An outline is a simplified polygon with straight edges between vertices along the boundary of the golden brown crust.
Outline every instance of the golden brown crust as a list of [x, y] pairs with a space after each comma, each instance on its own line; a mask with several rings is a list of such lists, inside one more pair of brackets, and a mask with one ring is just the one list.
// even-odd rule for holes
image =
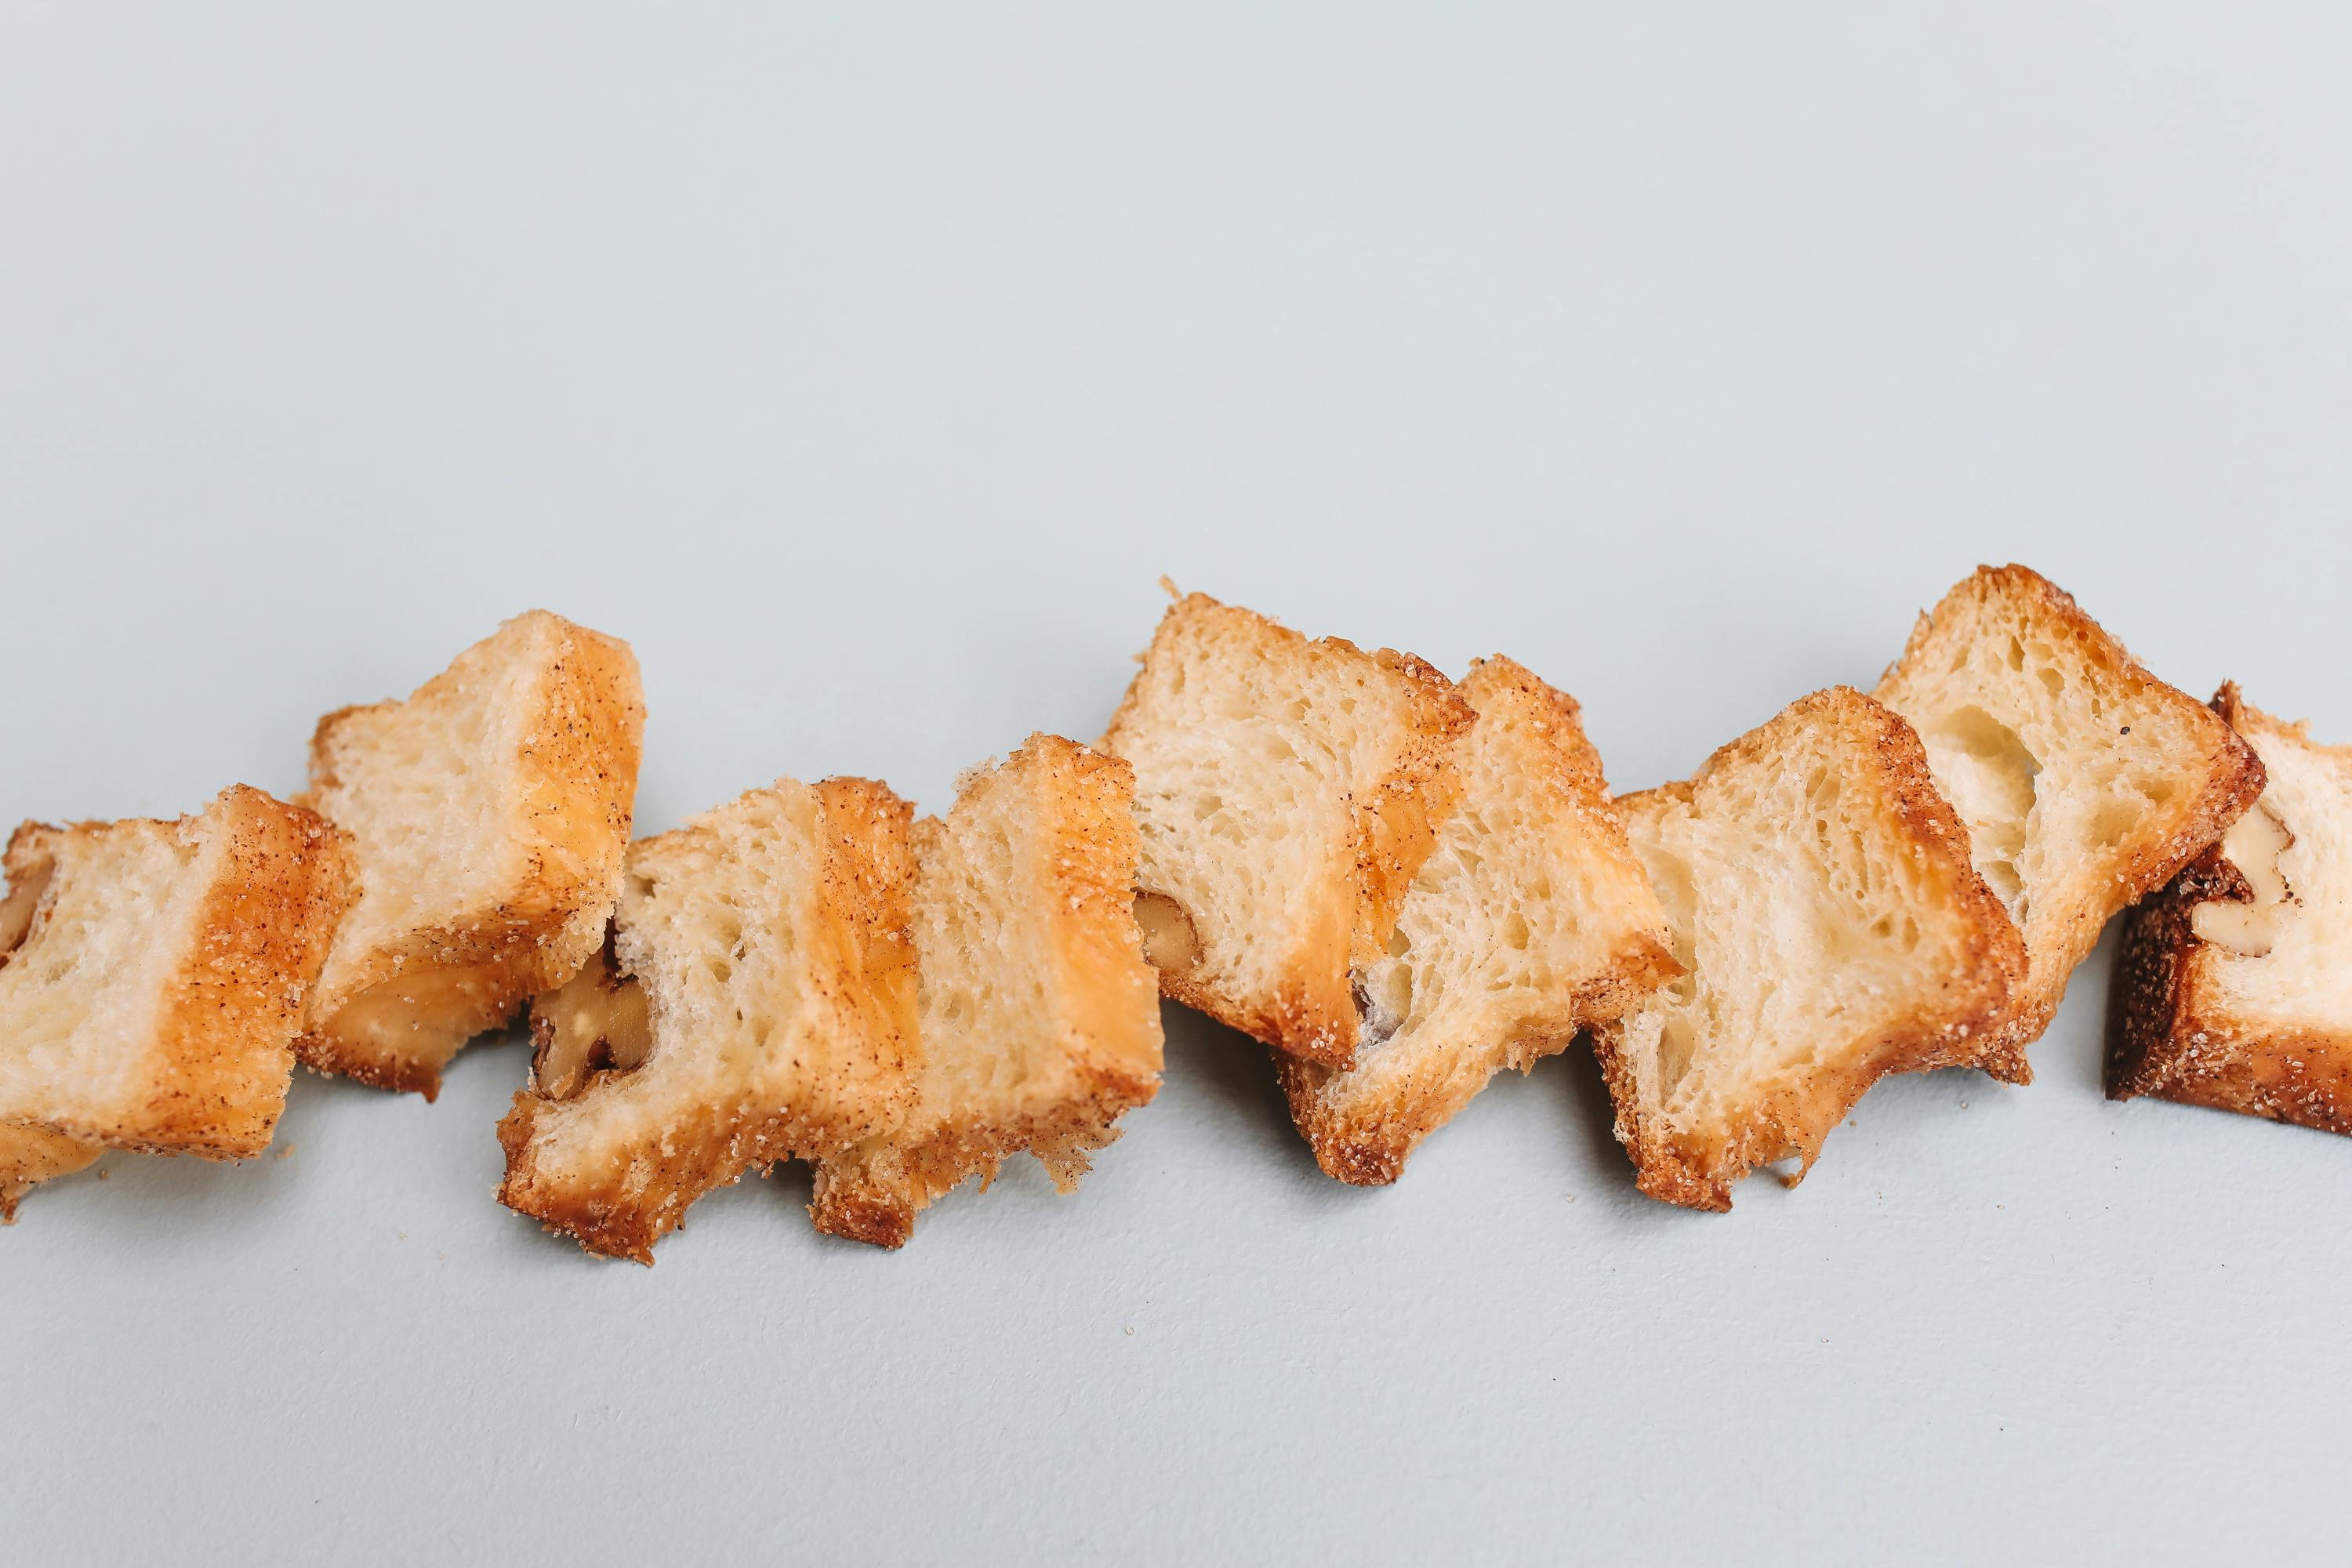
[[[2193, 929], [2194, 910], [2207, 902], [2245, 903], [2253, 896], [2247, 880], [2217, 843], [2126, 916], [2118, 971], [2111, 992], [2105, 1069], [2107, 1096], [2118, 1101], [2146, 1096], [2352, 1135], [2352, 1026], [2341, 1031], [2281, 1030], [2232, 1016], [2214, 999], [2212, 973], [2221, 957]], [[2300, 744], [2352, 761], [2352, 747], [2323, 747], [2309, 740], [2305, 723], [2283, 721], [2247, 705], [2235, 684], [2226, 682], [2212, 700], [2212, 710], [2239, 732], [2254, 726], [2276, 731]]]
[[[1496, 1066], [1489, 1053], [1451, 1052], [1396, 1076], [1389, 1093], [1333, 1096], [1333, 1083], [1363, 1069], [1339, 1069], [1285, 1053], [1277, 1057], [1277, 1075], [1295, 1121], [1325, 1173], [1354, 1185], [1380, 1185], [1395, 1182], [1418, 1142], [1455, 1116], [1491, 1079]], [[1529, 782], [1560, 815], [1580, 819], [1590, 837], [1623, 857], [1633, 876], [1643, 880], [1617, 807], [1610, 798], [1601, 757], [1581, 727], [1580, 704], [1512, 659], [1497, 655], [1475, 663], [1458, 689], [1480, 719], [1517, 725], [1529, 742], [1536, 775]], [[1619, 1016], [1650, 990], [1681, 974], [1660, 924], [1654, 931], [1628, 931], [1601, 969], [1570, 994], [1549, 997], [1539, 1014], [1496, 1023], [1503, 1064], [1528, 1072], [1538, 1060], [1564, 1050], [1581, 1028]], [[1455, 743], [1470, 745], [1475, 730]]]
[[225, 1159], [248, 1158], [267, 1147], [284, 1102], [291, 1065], [290, 1044], [351, 890], [351, 868], [337, 834], [318, 816], [240, 784], [223, 792], [202, 816], [168, 823], [79, 824], [63, 828], [27, 823], [11, 839], [5, 862], [13, 882], [45, 884], [74, 841], [127, 831], [153, 831], [204, 838], [186, 874], [208, 878], [193, 914], [181, 966], [166, 977], [134, 1080], [143, 1086], [142, 1095], [101, 1117], [63, 1113], [41, 1119], [42, 1129], [108, 1146]]
[[[505, 1024], [530, 996], [559, 985], [581, 968], [609, 915], [632, 822], [645, 713], [641, 679], [628, 644], [538, 610], [518, 620], [544, 622], [559, 635], [559, 648], [542, 686], [543, 710], [522, 745], [519, 773], [529, 859], [526, 870], [494, 905], [416, 929], [401, 941], [367, 953], [320, 1006], [296, 1050], [305, 1066], [386, 1089], [436, 1098], [442, 1068], [467, 1037]], [[307, 804], [331, 802], [341, 784], [336, 767], [343, 733], [357, 717], [403, 707], [398, 701], [342, 709], [323, 718], [314, 732]], [[453, 667], [426, 682], [405, 703], [440, 701], [457, 678]]]
[[1406, 691], [1407, 738], [1390, 771], [1353, 805], [1353, 888], [1318, 904], [1318, 923], [1305, 934], [1267, 994], [1237, 995], [1192, 972], [1161, 971], [1163, 994], [1281, 1050], [1339, 1068], [1351, 1063], [1361, 1022], [1349, 972], [1384, 952], [1404, 896], [1434, 846], [1436, 826], [1452, 811], [1461, 785], [1452, 763], [1454, 742], [1475, 721], [1475, 711], [1441, 671], [1412, 655], [1384, 648], [1369, 655], [1344, 637], [1312, 638], [1258, 614], [1196, 593], [1182, 596], [1166, 612], [1098, 748], [1123, 756], [1122, 734], [1148, 721], [1143, 707], [1153, 664], [1177, 658], [1176, 643], [1192, 623], [1208, 616], [1245, 616], [1255, 636], [1276, 651], [1265, 657], [1301, 657], [1368, 662]]
[[100, 1158], [103, 1145], [68, 1134], [31, 1127], [0, 1126], [0, 1224], [14, 1224], [20, 1201], [41, 1183], [87, 1167]]
[[1692, 782], [1622, 797], [1629, 810], [1642, 810], [1646, 800], [1688, 804], [1698, 782], [1718, 769], [1773, 765], [1784, 725], [1826, 725], [1851, 749], [1855, 764], [1846, 782], [1871, 785], [1877, 802], [1895, 817], [1929, 879], [1932, 899], [1957, 913], [1963, 934], [1962, 955], [1927, 993], [1890, 1018], [1864, 1050], [1852, 1059], [1821, 1063], [1802, 1083], [1744, 1107], [1737, 1124], [1710, 1138], [1682, 1133], [1648, 1115], [1619, 1026], [1596, 1030], [1594, 1047], [1616, 1109], [1616, 1131], [1637, 1167], [1637, 1185], [1648, 1194], [1685, 1207], [1728, 1211], [1733, 1184], [1759, 1166], [1792, 1158], [1802, 1162], [1791, 1185], [1811, 1167], [1826, 1138], [1877, 1079], [1892, 1073], [1983, 1065], [2000, 1046], [1994, 1033], [2028, 967], [2023, 941], [2004, 908], [1973, 868], [1967, 826], [1935, 785], [1923, 745], [1911, 727], [1889, 708], [1842, 686], [1801, 700], [1772, 722], [1716, 752]]
[[[2158, 841], [2137, 845], [2117, 858], [2106, 901], [2074, 912], [2056, 942], [2035, 953], [2029, 980], [2019, 987], [1979, 1065], [1998, 1080], [2024, 1085], [2032, 1079], [2025, 1049], [2049, 1028], [2074, 970], [2093, 952], [2108, 919], [2166, 882], [2216, 842], [2260, 795], [2264, 780], [2261, 761], [2225, 721], [2200, 726], [2205, 744], [2204, 776], [2188, 814], [2172, 832]], [[2154, 677], [2063, 590], [2026, 566], [1981, 566], [1916, 622], [1902, 656], [1880, 682], [1877, 696], [1900, 707], [1899, 688], [1911, 670], [1924, 662], [1941, 622], [1971, 605], [1995, 599], [2021, 601], [2045, 618], [2058, 639], [2072, 645], [2126, 697], [2198, 709], [2194, 700]]]
[[[541, 1118], [556, 1104], [535, 1081], [519, 1091], [497, 1131], [509, 1165], [498, 1199], [553, 1232], [572, 1235], [588, 1252], [651, 1265], [653, 1244], [681, 1223], [688, 1207], [703, 1194], [782, 1159], [823, 1155], [899, 1113], [910, 1059], [919, 1048], [914, 1013], [915, 980], [907, 909], [913, 867], [908, 841], [912, 807], [881, 783], [837, 777], [814, 786], [820, 860], [810, 926], [795, 936], [817, 954], [809, 963], [843, 1022], [863, 1027], [896, 1092], [865, 1109], [866, 1121], [845, 1126], [796, 1105], [774, 1108], [729, 1101], [695, 1104], [674, 1110], [653, 1141], [640, 1140], [595, 1179], [584, 1181], [541, 1173], [532, 1145]], [[607, 1070], [588, 1073], [583, 1094], [622, 1074]]]
[[[1153, 980], [1130, 910], [1139, 838], [1131, 810], [1132, 772], [1126, 763], [1066, 739], [1035, 733], [1002, 767], [1033, 795], [1051, 835], [1019, 894], [1047, 928], [1057, 1072], [1051, 1092], [1034, 1090], [1021, 1109], [979, 1108], [950, 1117], [912, 1139], [887, 1133], [818, 1163], [811, 1217], [822, 1232], [893, 1248], [905, 1244], [921, 1209], [974, 1174], [992, 1181], [1001, 1161], [1027, 1151], [1045, 1166], [1060, 1192], [1073, 1191], [1088, 1167], [1088, 1156], [1118, 1140], [1117, 1119], [1154, 1096], [1161, 1060]], [[939, 1032], [923, 1042], [927, 1053], [958, 1048], [954, 1037]]]

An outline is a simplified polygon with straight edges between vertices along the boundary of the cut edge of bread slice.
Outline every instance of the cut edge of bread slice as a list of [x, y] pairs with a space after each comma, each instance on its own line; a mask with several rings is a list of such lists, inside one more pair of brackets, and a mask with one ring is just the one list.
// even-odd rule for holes
[[229, 1160], [251, 1157], [268, 1146], [286, 1098], [295, 1037], [337, 921], [351, 897], [351, 868], [338, 835], [317, 816], [242, 784], [225, 791], [200, 815], [176, 819], [19, 826], [5, 852], [10, 891], [0, 904], [0, 1126], [19, 1131], [0, 1164], [0, 1184], [17, 1189], [80, 1166], [104, 1146]]
[[1683, 974], [1594, 1034], [1595, 1046], [1642, 1192], [1688, 1208], [1727, 1210], [1733, 1184], [1758, 1167], [1795, 1158], [1801, 1181], [1829, 1135], [1872, 1084], [1888, 1073], [1982, 1065], [2026, 963], [2021, 938], [1972, 865], [1966, 826], [1933, 784], [1921, 741], [1896, 714], [1852, 689], [1835, 687], [1804, 699], [1714, 754], [1692, 780], [1622, 797], [1630, 834], [1666, 910]]
[[1531, 1070], [1537, 1060], [1564, 1049], [1582, 1027], [1617, 1016], [1653, 987], [1678, 973], [1663, 910], [1632, 845], [1574, 700], [1499, 655], [1474, 665], [1459, 688], [1478, 719], [1455, 745], [1462, 791], [1402, 906], [1391, 952], [1363, 972], [1369, 1024], [1353, 1068], [1339, 1070], [1298, 1058], [1278, 1058], [1278, 1072], [1294, 1120], [1326, 1173], [1357, 1185], [1393, 1183], [1417, 1143], [1453, 1118], [1505, 1067]]
[[1141, 846], [1136, 912], [1166, 994], [1283, 1051], [1339, 1067], [1349, 1063], [1363, 1026], [1354, 979], [1385, 954], [1402, 903], [1458, 792], [1452, 749], [1475, 716], [1447, 679], [1424, 660], [1387, 648], [1370, 654], [1336, 637], [1312, 640], [1256, 613], [1194, 594], [1178, 598], [1161, 619], [1098, 749], [1132, 763]]
[[2352, 1135], [2352, 985], [2344, 977], [2352, 962], [2352, 928], [2336, 923], [2352, 898], [2352, 746], [2315, 743], [2304, 722], [2288, 722], [2253, 708], [2230, 682], [2214, 698], [2213, 710], [2256, 749], [2264, 763], [2267, 787], [2225, 837], [2128, 916], [2110, 1011], [2106, 1080], [2110, 1099], [2152, 1097]]
[[813, 786], [783, 779], [632, 847], [624, 891], [603, 956], [533, 1006], [534, 1070], [498, 1131], [509, 1164], [499, 1199], [594, 1253], [651, 1264], [653, 1247], [702, 1194], [783, 1158], [823, 1156], [896, 1123], [912, 1100], [911, 1070], [920, 1059], [908, 900], [912, 878], [908, 804], [876, 781], [835, 777]]
[[819, 1231], [887, 1247], [904, 1245], [921, 1210], [973, 1174], [992, 1181], [1001, 1162], [1024, 1151], [1035, 1156], [1062, 1193], [1075, 1190], [1093, 1154], [1118, 1138], [1118, 1119], [1153, 1098], [1163, 1060], [1158, 984], [1130, 910], [1138, 846], [1129, 764], [1058, 736], [1037, 732], [1003, 763], [967, 772], [949, 812], [916, 825], [912, 926], [918, 958], [922, 1059], [914, 1103], [901, 1125], [818, 1163], [811, 1216]]
[[628, 644], [539, 609], [510, 619], [405, 699], [342, 710], [320, 720], [311, 746], [310, 785], [301, 800], [342, 828], [352, 842], [361, 890], [323, 974], [312, 1024], [297, 1048], [305, 1065], [384, 1089], [436, 1097], [443, 1067], [474, 1035], [503, 1026], [528, 997], [563, 983], [596, 951], [616, 897], [632, 819], [645, 710], [639, 670]]
[[1986, 1069], [2009, 1082], [2031, 1081], [2026, 1047], [2048, 1028], [2074, 971], [2094, 949], [2109, 919], [2169, 879], [2221, 837], [2262, 789], [2261, 761], [2207, 706], [2152, 676], [2067, 594], [2026, 566], [1980, 567], [1919, 618], [1903, 653], [1874, 693], [1918, 731], [1938, 786], [1970, 826], [1974, 863], [2022, 931], [2031, 963]]

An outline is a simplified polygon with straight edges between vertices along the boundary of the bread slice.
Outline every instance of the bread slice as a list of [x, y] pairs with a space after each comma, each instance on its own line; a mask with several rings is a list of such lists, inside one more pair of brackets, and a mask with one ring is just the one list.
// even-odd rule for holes
[[819, 1230], [892, 1247], [905, 1243], [919, 1211], [972, 1174], [992, 1178], [1001, 1160], [1027, 1150], [1065, 1192], [1075, 1189], [1093, 1153], [1118, 1138], [1117, 1118], [1153, 1097], [1163, 1057], [1157, 984], [1130, 911], [1138, 846], [1128, 764], [1057, 736], [1038, 733], [1003, 763], [968, 773], [945, 819], [927, 817], [915, 826], [914, 938], [919, 958], [922, 1058], [913, 1105], [903, 1123], [819, 1163], [811, 1214]]
[[2111, 1098], [2156, 1097], [2352, 1134], [2352, 747], [2315, 743], [2304, 723], [2290, 723], [2252, 708], [2230, 683], [2215, 698], [2213, 708], [2259, 753], [2268, 780], [2259, 798], [2221, 841], [2128, 917], [2111, 1016], [2106, 1084]]
[[638, 670], [628, 645], [540, 610], [509, 620], [405, 700], [343, 710], [320, 721], [312, 746], [310, 791], [302, 799], [351, 837], [362, 892], [330, 955], [311, 1026], [297, 1048], [306, 1065], [388, 1089], [436, 1096], [442, 1068], [470, 1037], [505, 1023], [522, 1001], [572, 976], [597, 950], [615, 899], [631, 823], [645, 712]]
[[1524, 1069], [1565, 1047], [1582, 1026], [1618, 1016], [1644, 992], [1677, 973], [1663, 912], [1632, 846], [1573, 700], [1500, 656], [1475, 666], [1459, 688], [1478, 716], [1454, 750], [1463, 791], [1404, 901], [1390, 952], [1363, 971], [1368, 1024], [1352, 1068], [1336, 1069], [1300, 1058], [1280, 1058], [1279, 1075], [1295, 1120], [1328, 1174], [1360, 1185], [1394, 1182], [1415, 1144], [1458, 1112], [1505, 1066]]
[[2024, 566], [1981, 567], [1919, 620], [1902, 658], [1882, 679], [1875, 695], [1918, 730], [1938, 785], [1970, 826], [1974, 864], [2022, 931], [2031, 965], [1985, 1065], [1995, 1077], [2022, 1084], [2032, 1078], [2024, 1049], [2049, 1026], [2074, 969], [2092, 952], [2108, 918], [2167, 880], [2219, 838], [2260, 792], [2263, 773], [2253, 752], [2200, 702], [2153, 678], [2063, 592]]
[[31, 1184], [88, 1163], [101, 1146], [244, 1159], [266, 1148], [283, 1105], [292, 1062], [290, 1047], [350, 891], [351, 868], [336, 836], [317, 816], [238, 785], [194, 817], [51, 826], [28, 822], [11, 837], [4, 858], [10, 892], [0, 907], [0, 1129], [11, 1131], [0, 1153], [8, 1211]]
[[912, 1096], [909, 1074], [917, 1058], [912, 950], [908, 932], [909, 806], [877, 782], [835, 778], [813, 786], [784, 779], [634, 846], [604, 956], [533, 1006], [533, 1075], [498, 1129], [509, 1164], [499, 1200], [597, 1253], [650, 1263], [653, 1242], [677, 1226], [694, 1200], [754, 1166], [838, 1150], [898, 1121]]
[[1692, 781], [1623, 797], [1631, 836], [1664, 906], [1683, 973], [1594, 1036], [1624, 1142], [1648, 1194], [1693, 1208], [1727, 1210], [1732, 1184], [1759, 1165], [1794, 1157], [1808, 1171], [1828, 1134], [1883, 1074], [1980, 1064], [2027, 962], [2018, 932], [1971, 865], [1967, 827], [1933, 785], [1921, 742], [1895, 713], [1847, 688], [1817, 692], [1716, 753]]
[[1165, 615], [1100, 748], [1132, 763], [1141, 843], [1137, 913], [1166, 994], [1285, 1051], [1339, 1068], [1349, 1064], [1362, 1029], [1354, 976], [1385, 955], [1406, 890], [1428, 857], [1458, 789], [1452, 748], [1475, 714], [1444, 676], [1420, 659], [1387, 649], [1370, 655], [1336, 637], [1311, 641], [1257, 615], [1195, 594], [1178, 600]]

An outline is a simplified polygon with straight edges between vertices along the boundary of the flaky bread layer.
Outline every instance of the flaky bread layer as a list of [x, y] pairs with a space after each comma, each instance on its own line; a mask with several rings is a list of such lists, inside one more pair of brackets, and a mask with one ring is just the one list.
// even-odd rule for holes
[[[297, 1047], [305, 1065], [384, 1089], [436, 1097], [442, 1068], [468, 1038], [507, 1023], [526, 1000], [575, 974], [599, 946], [616, 897], [633, 814], [645, 710], [638, 667], [628, 644], [540, 610], [513, 618], [404, 700], [343, 710], [321, 719], [311, 746], [310, 787], [302, 799], [351, 834], [362, 893], [322, 980], [313, 1023]], [[415, 847], [430, 832], [442, 835], [428, 853]]]
[[2153, 1097], [2352, 1135], [2352, 1009], [2342, 977], [2352, 963], [2352, 932], [2335, 919], [2352, 878], [2352, 747], [2315, 743], [2304, 723], [2284, 721], [2248, 704], [2233, 682], [2216, 694], [2212, 709], [2263, 756], [2269, 784], [2247, 817], [2254, 834], [2232, 832], [2128, 914], [2109, 1015], [2106, 1089], [2112, 1100]]
[[1285, 1055], [1277, 1070], [1293, 1118], [1326, 1173], [1358, 1185], [1395, 1181], [1413, 1147], [1458, 1112], [1505, 1067], [1530, 1070], [1537, 1060], [1564, 1049], [1581, 1027], [1619, 1016], [1651, 988], [1678, 973], [1662, 910], [1631, 844], [1574, 700], [1500, 656], [1476, 665], [1460, 686], [1478, 721], [1454, 746], [1463, 791], [1402, 910], [1396, 941], [1402, 950], [1360, 972], [1360, 984], [1382, 1027], [1346, 1070]]
[[[194, 818], [19, 827], [6, 848], [11, 947], [0, 967], [0, 1048], [27, 1052], [0, 1072], [0, 1125], [30, 1127], [110, 1147], [224, 1159], [247, 1158], [266, 1149], [285, 1100], [294, 1037], [351, 890], [351, 868], [337, 835], [316, 815], [246, 786], [232, 786]], [[122, 903], [99, 870], [128, 851], [146, 854], [153, 884]], [[103, 939], [141, 954], [94, 975], [81, 962], [85, 946]]]
[[[1449, 681], [1424, 660], [1387, 648], [1370, 655], [1341, 638], [1309, 639], [1259, 615], [1195, 594], [1179, 599], [1163, 616], [1099, 748], [1135, 764], [1141, 847], [1138, 889], [1168, 900], [1189, 931], [1181, 960], [1156, 953], [1164, 993], [1282, 1050], [1338, 1067], [1349, 1064], [1362, 1027], [1349, 974], [1384, 953], [1403, 900], [1458, 793], [1452, 747], [1475, 716]], [[1281, 821], [1249, 818], [1250, 812], [1279, 812]]]
[[[1967, 827], [1934, 785], [1921, 741], [1897, 715], [1860, 693], [1841, 687], [1812, 695], [1715, 754], [1692, 781], [1622, 797], [1633, 839], [1659, 884], [1685, 975], [1593, 1032], [1595, 1046], [1641, 1191], [1685, 1207], [1728, 1210], [1733, 1184], [1759, 1166], [1796, 1158], [1800, 1181], [1833, 1130], [1873, 1083], [1888, 1073], [1984, 1064], [2027, 960], [2018, 931], [1971, 865]], [[1706, 863], [1684, 858], [1706, 844]]]
[[2263, 768], [2252, 749], [2196, 700], [2156, 679], [2065, 593], [2028, 567], [1981, 567], [1917, 621], [1902, 657], [1886, 673], [1874, 694], [1919, 730], [1940, 787], [1969, 824], [1976, 866], [1999, 889], [2024, 937], [2032, 966], [1995, 1037], [1986, 1070], [2009, 1082], [2031, 1081], [2025, 1048], [2049, 1027], [2073, 972], [2094, 949], [2107, 920], [2174, 875], [2214, 843], [2262, 790]]
[[[677, 1226], [694, 1200], [759, 1165], [831, 1153], [894, 1125], [908, 1107], [919, 1050], [907, 899], [912, 874], [907, 803], [875, 781], [834, 778], [813, 787], [784, 781], [635, 847], [613, 947], [619, 968], [607, 987], [642, 986], [650, 1040], [641, 1058], [625, 1067], [593, 1066], [577, 1085], [553, 1083], [548, 1054], [567, 996], [542, 997], [533, 1012], [542, 1052], [499, 1131], [509, 1163], [499, 1201], [597, 1253], [650, 1264], [654, 1242]], [[709, 895], [688, 910], [669, 883], [697, 882]], [[594, 1060], [611, 1060], [610, 1040], [587, 1040]], [[764, 837], [740, 837], [746, 824], [760, 824]]]

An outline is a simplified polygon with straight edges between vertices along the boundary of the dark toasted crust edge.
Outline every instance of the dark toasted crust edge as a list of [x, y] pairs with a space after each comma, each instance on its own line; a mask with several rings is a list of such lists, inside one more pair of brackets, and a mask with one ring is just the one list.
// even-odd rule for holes
[[[2252, 889], [2216, 843], [2163, 889], [2127, 913], [2109, 1010], [2105, 1070], [2106, 1096], [2119, 1101], [2146, 1096], [2352, 1136], [2352, 1027], [2341, 1033], [2264, 1032], [2200, 1006], [2200, 983], [2212, 959], [2210, 949], [2193, 931], [2193, 911], [2202, 902], [2247, 900]], [[2304, 725], [2284, 722], [2246, 705], [2234, 682], [2222, 685], [2211, 706], [2235, 730], [2246, 721], [2278, 729], [2310, 745]]]
[[1790, 1096], [1776, 1096], [1754, 1110], [1729, 1142], [1712, 1148], [1689, 1144], [1644, 1113], [1633, 1066], [1622, 1051], [1618, 1023], [1597, 1028], [1592, 1040], [1616, 1112], [1615, 1132], [1636, 1167], [1637, 1187], [1651, 1197], [1713, 1213], [1730, 1209], [1732, 1185], [1760, 1166], [1794, 1157], [1801, 1163], [1789, 1185], [1801, 1182], [1835, 1127], [1878, 1079], [1895, 1073], [1983, 1065], [1999, 1047], [1992, 1033], [2028, 968], [2022, 936], [1973, 868], [1967, 827], [1934, 784], [1923, 744], [1910, 725], [1890, 709], [1851, 688], [1835, 687], [1798, 700], [1774, 720], [1714, 752], [1691, 783], [1623, 797], [1631, 803], [1655, 793], [1687, 802], [1696, 784], [1716, 770], [1773, 754], [1772, 729], [1784, 722], [1826, 721], [1856, 744], [1861, 760], [1962, 918], [1966, 949], [1942, 999], [1924, 998], [1892, 1024], [1861, 1062], [1823, 1070], [1802, 1107]]

